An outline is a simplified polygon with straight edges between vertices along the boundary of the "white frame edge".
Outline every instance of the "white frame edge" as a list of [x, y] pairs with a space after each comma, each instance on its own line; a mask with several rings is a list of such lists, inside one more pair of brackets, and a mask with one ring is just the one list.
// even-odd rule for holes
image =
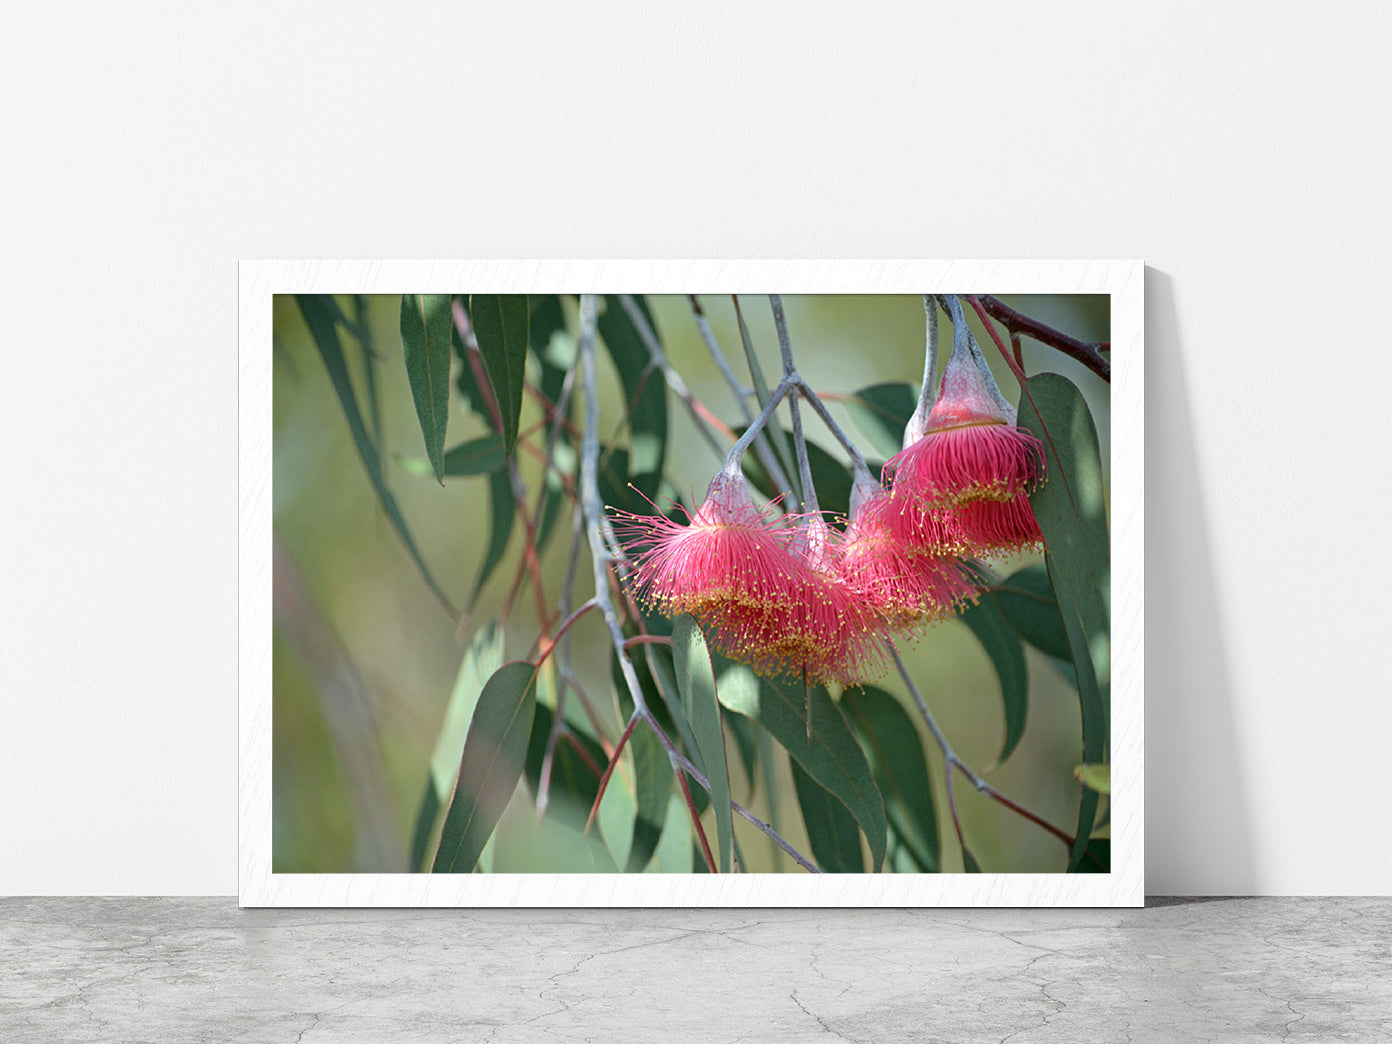
[[[243, 261], [239, 266], [239, 905], [244, 906], [520, 906], [525, 907], [632, 906], [1138, 906], [1144, 902], [1143, 757], [1144, 513], [1143, 262], [1131, 260], [1081, 261], [385, 261]], [[271, 872], [272, 674], [271, 664], [272, 296], [279, 293], [371, 293], [456, 292], [463, 288], [488, 292], [732, 293], [737, 292], [918, 294], [922, 292], [1103, 293], [1111, 295], [1112, 349], [1112, 870], [1110, 874], [720, 875], [588, 875], [275, 874]]]

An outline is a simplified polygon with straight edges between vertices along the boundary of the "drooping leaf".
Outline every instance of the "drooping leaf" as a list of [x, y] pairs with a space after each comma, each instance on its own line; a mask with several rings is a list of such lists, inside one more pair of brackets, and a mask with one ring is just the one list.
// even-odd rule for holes
[[[485, 435], [454, 446], [443, 456], [443, 475], [449, 477], [466, 477], [487, 474], [502, 468], [505, 463], [505, 453], [501, 435]], [[396, 456], [397, 464], [410, 474], [426, 477], [434, 474], [431, 464], [418, 458]]]
[[[761, 410], [767, 404], [772, 390], [766, 380], [751, 338], [737, 295], [732, 295], [741, 340], [748, 364], [757, 402]], [[780, 465], [793, 487], [794, 494], [799, 503], [803, 502], [800, 474], [797, 468], [793, 448], [788, 436], [777, 426], [772, 425], [765, 429], [767, 436]]]
[[794, 761], [790, 762], [794, 786], [816, 864], [823, 873], [863, 873], [865, 869], [858, 824], [845, 805], [830, 794]]
[[864, 754], [836, 703], [831, 700], [824, 686], [810, 686], [809, 694], [813, 706], [811, 739], [808, 732], [801, 682], [795, 689], [763, 678], [757, 687], [729, 686], [720, 689], [720, 701], [730, 710], [754, 719], [780, 743], [808, 774], [849, 809], [868, 839], [874, 872], [878, 872], [886, 856], [887, 834], [884, 804]]
[[939, 872], [941, 868], [940, 839], [926, 757], [920, 735], [913, 719], [893, 696], [878, 687], [866, 686], [846, 689], [840, 702], [860, 738], [884, 801], [887, 820], [894, 833], [919, 870], [926, 872]]
[[[1057, 374], [1042, 373], [1028, 379], [1019, 406], [1019, 424], [1040, 437], [1045, 451], [1047, 480], [1031, 496], [1031, 502], [1046, 543], [1046, 563], [1075, 668], [1082, 714], [1083, 744], [1082, 761], [1092, 763], [1104, 761], [1109, 744], [1110, 652], [1110, 553], [1100, 455], [1095, 425], [1081, 393], [1071, 382]], [[1070, 871], [1077, 868], [1090, 838], [1097, 807], [1097, 793], [1085, 789], [1080, 800], [1078, 836], [1070, 859]]]
[[999, 681], [1005, 720], [1005, 737], [998, 761], [1003, 762], [1010, 756], [1023, 735], [1027, 721], [1028, 701], [1028, 673], [1022, 644], [1019, 637], [1009, 625], [993, 594], [988, 592], [982, 594], [977, 603], [962, 611], [960, 618], [971, 630], [991, 660]]
[[529, 337], [529, 307], [526, 295], [470, 295], [469, 312], [485, 370], [501, 415], [502, 429], [506, 453], [510, 457], [515, 451], [525, 379], [525, 368]]
[[457, 783], [447, 812], [432, 872], [471, 872], [522, 774], [536, 705], [535, 692], [536, 668], [528, 662], [515, 662], [504, 665], [488, 680], [479, 696], [465, 742]]
[[1032, 564], [1017, 571], [999, 583], [993, 593], [995, 601], [1012, 627], [1024, 640], [1050, 657], [1071, 661], [1072, 654], [1046, 567], [1041, 564]]
[[1110, 795], [1110, 764], [1080, 764], [1074, 768], [1074, 775], [1077, 780], [1090, 789], [1104, 795]]
[[407, 374], [423, 436], [426, 453], [437, 479], [442, 481], [444, 474], [444, 445], [447, 427], [450, 386], [451, 345], [454, 328], [450, 295], [402, 295], [400, 313], [400, 331]]
[[1110, 551], [1100, 454], [1095, 425], [1081, 392], [1065, 378], [1050, 372], [1030, 377], [1020, 403], [1019, 425], [1034, 432], [1045, 446], [1047, 480], [1031, 495], [1031, 504], [1045, 538], [1047, 563], [1052, 587], [1062, 611], [1065, 599], [1074, 608], [1084, 641], [1079, 647], [1069, 642], [1075, 659], [1082, 655], [1091, 660], [1098, 687], [1105, 700], [1110, 684]]
[[[668, 429], [667, 388], [661, 372], [653, 363], [651, 355], [621, 303], [615, 295], [605, 297], [605, 309], [597, 324], [600, 336], [618, 374], [628, 410], [628, 425], [631, 443], [631, 479], [648, 497], [657, 497], [658, 479], [664, 471]], [[634, 299], [656, 333], [656, 326], [642, 296]]]
[[710, 795], [716, 819], [718, 852], [717, 861], [721, 873], [730, 873], [733, 835], [728, 774], [720, 711], [713, 669], [702, 631], [690, 616], [683, 614], [674, 619], [672, 640], [674, 663], [684, 711], [690, 724], [710, 782]]
[[[1074, 664], [1080, 702], [1083, 740], [1083, 762], [1097, 763], [1105, 760], [1107, 747], [1107, 718], [1105, 702], [1094, 671], [1092, 658], [1083, 651], [1075, 655]], [[1085, 854], [1095, 824], [1099, 795], [1091, 789], [1083, 788], [1081, 793], [1075, 841], [1070, 853], [1068, 872], [1076, 871]], [[1077, 614], [1074, 610], [1067, 591], [1056, 587], [1060, 611], [1068, 634], [1070, 646], [1078, 650], [1087, 650], [1087, 640]]]
[[506, 469], [498, 469], [489, 474], [490, 531], [489, 540], [470, 601], [470, 607], [475, 604], [483, 587], [503, 558], [514, 523], [516, 504], [513, 494], [510, 475]]
[[628, 746], [633, 762], [637, 809], [634, 818], [632, 841], [625, 868], [628, 873], [642, 872], [656, 851], [666, 820], [674, 782], [674, 772], [667, 754], [657, 737], [646, 724], [640, 722], [630, 737]]
[[858, 429], [881, 458], [886, 459], [901, 451], [906, 426], [916, 407], [918, 389], [905, 382], [885, 382], [861, 388], [845, 399], [843, 404]]
[[296, 299], [329, 375], [360, 458], [387, 516], [430, 589], [452, 615], [457, 616], [457, 612], [427, 566], [408, 527], [394, 496], [386, 485], [379, 449], [368, 434], [354, 390], [330, 308], [320, 295], [297, 295]]
[[479, 629], [463, 657], [450, 695], [430, 763], [430, 770], [413, 837], [410, 866], [413, 870], [421, 867], [440, 812], [445, 806], [454, 790], [468, 728], [479, 697], [487, 681], [503, 664], [504, 636], [496, 621], [490, 621]]

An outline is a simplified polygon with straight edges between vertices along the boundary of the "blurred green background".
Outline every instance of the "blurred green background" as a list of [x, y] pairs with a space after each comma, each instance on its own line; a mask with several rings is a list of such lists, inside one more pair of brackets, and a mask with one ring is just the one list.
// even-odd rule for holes
[[[479, 627], [497, 616], [521, 547], [521, 526], [515, 526], [508, 552], [463, 628], [457, 626], [427, 589], [380, 507], [350, 438], [343, 414], [293, 298], [274, 299], [274, 512], [277, 620], [273, 648], [273, 871], [282, 872], [402, 871], [428, 765], [464, 649]], [[375, 369], [388, 481], [433, 573], [458, 606], [467, 602], [490, 528], [485, 478], [447, 478], [445, 486], [405, 471], [393, 457], [424, 458], [422, 438], [402, 360], [398, 296], [367, 297], [363, 314], [378, 356]], [[923, 367], [924, 312], [918, 296], [784, 297], [797, 366], [813, 387], [834, 397], [883, 380], [918, 383]], [[969, 630], [955, 619], [935, 626], [904, 652], [907, 664], [958, 753], [980, 771], [993, 765], [1004, 731], [996, 673]], [[1021, 746], [987, 778], [1011, 798], [1069, 830], [1076, 815], [1078, 787], [1071, 774], [1081, 751], [1076, 695], [1049, 663], [1029, 647], [1030, 720]], [[1057, 873], [1067, 862], [1062, 844], [981, 796], [960, 780], [956, 792], [964, 831], [983, 869]], [[695, 395], [732, 426], [741, 423], [728, 388], [709, 358], [685, 297], [648, 297], [667, 354]], [[558, 872], [577, 868], [567, 835], [538, 827], [524, 787], [519, 788], [490, 847], [492, 870]], [[674, 397], [669, 404], [668, 474], [686, 503], [699, 500], [720, 462]], [[1089, 342], [1110, 338], [1106, 296], [1003, 296], [1029, 316]], [[1086, 369], [1047, 347], [1024, 341], [1025, 370], [1062, 372], [1084, 392], [1098, 426], [1105, 470], [1111, 453], [1108, 385]], [[574, 669], [613, 725], [607, 637], [593, 614], [574, 628]], [[740, 301], [766, 375], [779, 374], [777, 342], [767, 300], [751, 294]], [[690, 826], [683, 809], [672, 814], [652, 870], [687, 871], [691, 868]], [[701, 297], [717, 337], [738, 374], [747, 376], [730, 297]], [[802, 871], [738, 817], [735, 828], [750, 871]], [[505, 630], [507, 659], [526, 657], [538, 633], [533, 599], [519, 596]], [[783, 791], [775, 795], [776, 825], [794, 846], [809, 852], [783, 754], [777, 747]], [[623, 414], [618, 381], [600, 352], [601, 438], [609, 437]], [[625, 846], [627, 774], [619, 772], [604, 805], [606, 836]], [[541, 563], [553, 602], [562, 582], [569, 544], [568, 512]], [[488, 432], [479, 419], [452, 400], [447, 446]], [[972, 324], [1008, 399], [1018, 398], [1016, 383], [973, 317]], [[768, 819], [773, 812], [762, 786], [751, 797], [732, 761], [734, 796]], [[940, 762], [924, 728], [940, 822], [950, 832]], [[840, 460], [846, 457], [812, 417], [807, 436]], [[522, 477], [534, 490], [541, 464], [520, 453]], [[592, 593], [587, 552], [575, 593], [577, 604]], [[944, 837], [944, 870], [961, 870], [957, 846]], [[523, 399], [522, 430], [542, 417], [535, 401]], [[349, 353], [360, 400], [367, 379], [356, 353]], [[940, 361], [951, 348], [951, 325], [940, 323]], [[860, 434], [834, 400], [830, 408], [853, 438]], [[1028, 559], [992, 563], [1005, 574]], [[896, 677], [876, 683], [902, 697]], [[347, 313], [355, 314], [351, 298], [338, 298]]]

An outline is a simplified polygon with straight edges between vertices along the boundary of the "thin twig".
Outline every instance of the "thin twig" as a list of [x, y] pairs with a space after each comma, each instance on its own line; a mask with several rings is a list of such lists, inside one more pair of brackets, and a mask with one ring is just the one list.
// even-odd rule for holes
[[[688, 295], [695, 320], [709, 353], [728, 384], [747, 428], [753, 423], [753, 416], [747, 401], [756, 392], [741, 385], [728, 360], [720, 346], [696, 296]], [[752, 445], [759, 460], [775, 489], [783, 490], [783, 497], [787, 511], [797, 511], [797, 502], [788, 478], [770, 445], [767, 432], [761, 429]]]
[[[822, 873], [819, 869], [796, 850], [769, 824], [758, 817], [736, 801], [732, 800], [731, 805], [733, 811], [759, 829], [796, 862], [810, 873]], [[704, 774], [683, 755], [677, 752], [672, 759], [704, 789], [710, 792], [710, 785]]]
[[[789, 401], [791, 423], [800, 476], [803, 488], [803, 511], [814, 514], [819, 513], [819, 504], [811, 476], [809, 459], [799, 411], [798, 396], [793, 396]], [[783, 383], [792, 382], [796, 388], [805, 386], [797, 373], [792, 353], [781, 297], [770, 293], [769, 298], [777, 332], [784, 371]]]
[[618, 295], [621, 303], [651, 356], [652, 363], [660, 369], [669, 388], [681, 399], [697, 428], [718, 457], [723, 457], [725, 450], [715, 435], [708, 419], [714, 416], [698, 402], [678, 372], [672, 366], [646, 317], [631, 294]]
[[[1071, 847], [1074, 842], [1074, 838], [1042, 818], [1019, 805], [996, 790], [964, 762], [955, 752], [939, 726], [904, 664], [892, 641], [886, 640], [885, 645], [901, 677], [918, 707], [943, 756], [949, 776], [949, 796], [951, 800], [951, 774], [954, 767], [966, 777], [977, 790], [1037, 825]], [[953, 808], [954, 822], [956, 817], [954, 803]]]

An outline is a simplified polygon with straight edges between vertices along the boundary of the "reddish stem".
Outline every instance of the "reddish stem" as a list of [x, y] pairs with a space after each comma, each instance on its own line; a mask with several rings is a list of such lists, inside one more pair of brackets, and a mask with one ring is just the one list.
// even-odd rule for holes
[[676, 775], [693, 822], [709, 872], [713, 874], [718, 873], [718, 869], [712, 854], [707, 837], [695, 807], [694, 801], [684, 771], [678, 770]]
[[1100, 353], [1109, 350], [1109, 342], [1090, 343], [1081, 341], [1033, 319], [1006, 305], [997, 298], [989, 295], [972, 295], [970, 299], [979, 304], [978, 311], [987, 311], [1013, 334], [1023, 334], [1060, 352], [1080, 362], [1105, 380], [1110, 382], [1110, 364]]
[[600, 780], [599, 787], [583, 832], [587, 834], [597, 815], [601, 802], [613, 773], [619, 762], [623, 750], [637, 723], [640, 719], [640, 715], [635, 713], [630, 719], [617, 744]]

